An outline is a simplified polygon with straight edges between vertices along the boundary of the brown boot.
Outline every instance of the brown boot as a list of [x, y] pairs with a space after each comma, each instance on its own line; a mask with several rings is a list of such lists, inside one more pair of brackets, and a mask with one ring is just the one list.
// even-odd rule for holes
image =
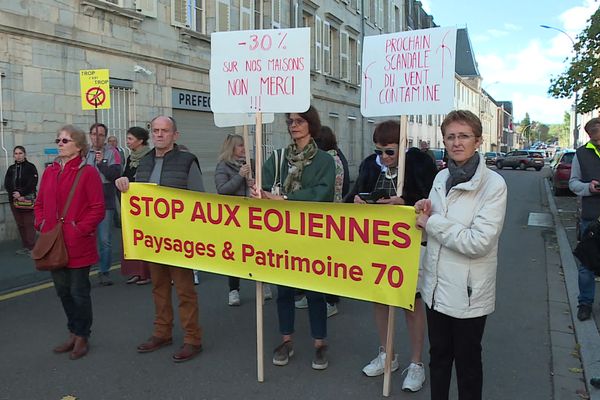
[[88, 342], [87, 338], [78, 336], [75, 336], [75, 343], [72, 351], [69, 357], [72, 360], [76, 360], [84, 356], [88, 353], [89, 348], [88, 347]]
[[71, 332], [68, 339], [63, 343], [55, 347], [53, 350], [54, 353], [65, 353], [70, 351], [73, 349], [75, 342], [75, 335]]

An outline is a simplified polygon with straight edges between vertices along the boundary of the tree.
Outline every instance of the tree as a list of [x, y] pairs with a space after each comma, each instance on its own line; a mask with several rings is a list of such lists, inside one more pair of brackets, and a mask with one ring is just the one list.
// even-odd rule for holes
[[548, 92], [552, 97], [559, 98], [567, 98], [572, 96], [576, 92], [581, 92], [581, 96], [577, 105], [577, 112], [584, 113], [597, 109], [600, 104], [600, 85], [598, 84], [600, 77], [600, 63], [598, 59], [600, 52], [600, 9], [599, 7], [589, 20], [589, 24], [578, 36], [574, 46], [575, 54], [571, 60], [571, 64], [568, 70], [560, 75], [555, 79], [551, 79], [551, 83]]

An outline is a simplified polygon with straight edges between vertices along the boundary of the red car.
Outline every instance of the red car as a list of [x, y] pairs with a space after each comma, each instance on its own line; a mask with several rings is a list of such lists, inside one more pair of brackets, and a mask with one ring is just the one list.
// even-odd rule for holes
[[554, 195], [561, 195], [569, 192], [569, 182], [571, 171], [571, 167], [575, 151], [571, 150], [566, 150], [557, 155], [555, 160], [551, 168], [551, 184]]

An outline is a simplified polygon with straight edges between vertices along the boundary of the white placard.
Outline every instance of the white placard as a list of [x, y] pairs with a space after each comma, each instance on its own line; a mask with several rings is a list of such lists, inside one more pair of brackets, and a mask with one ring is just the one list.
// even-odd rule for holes
[[[231, 127], [249, 125], [256, 125], [256, 114], [254, 113], [232, 114], [234, 113], [213, 113], [214, 117], [214, 122], [217, 127]], [[274, 113], [262, 113], [262, 123], [272, 123], [274, 120]]]
[[289, 112], [305, 112], [310, 105], [310, 28], [295, 28], [293, 29], [280, 29], [219, 32], [211, 33], [211, 63], [210, 78], [211, 108], [213, 112], [222, 113]]
[[361, 90], [361, 112], [364, 117], [372, 117], [418, 114], [444, 114], [454, 108], [454, 90], [456, 39], [456, 27], [441, 27], [428, 29], [408, 31], [383, 35], [364, 37]]

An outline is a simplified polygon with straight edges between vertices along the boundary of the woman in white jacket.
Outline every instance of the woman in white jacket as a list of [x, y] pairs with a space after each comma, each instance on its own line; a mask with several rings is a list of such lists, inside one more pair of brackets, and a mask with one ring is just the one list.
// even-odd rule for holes
[[506, 185], [502, 177], [486, 167], [484, 159], [477, 151], [482, 141], [482, 127], [479, 118], [469, 111], [459, 110], [448, 113], [441, 126], [444, 143], [449, 157], [448, 168], [437, 175], [428, 199], [418, 201], [414, 208], [418, 212], [417, 225], [427, 232], [427, 250], [424, 263], [422, 294], [426, 307], [430, 349], [431, 400], [448, 399], [453, 362], [456, 366], [459, 400], [482, 399], [482, 379], [481, 343], [487, 315], [494, 312], [498, 242], [505, 216], [507, 192]]

